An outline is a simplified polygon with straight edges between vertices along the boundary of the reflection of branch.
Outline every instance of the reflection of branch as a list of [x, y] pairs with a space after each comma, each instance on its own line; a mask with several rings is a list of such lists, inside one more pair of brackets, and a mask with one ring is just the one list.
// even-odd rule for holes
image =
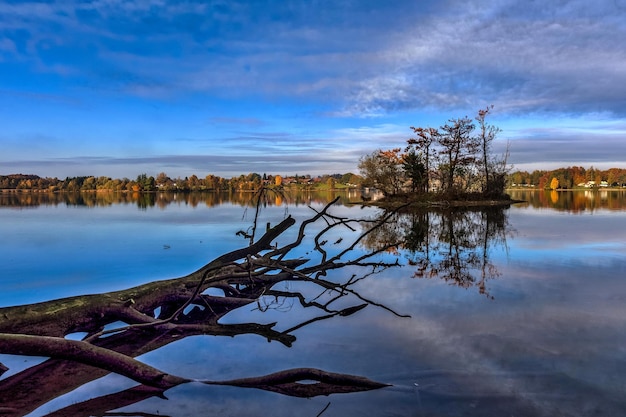
[[320, 412], [321, 413], [318, 413], [316, 417], [320, 417], [329, 407], [331, 405], [330, 401]]
[[[344, 374], [333, 373], [311, 368], [294, 368], [263, 376], [223, 381], [195, 381], [208, 385], [217, 385], [234, 386], [244, 388], [254, 388], [278, 393], [295, 397], [310, 398], [317, 396], [330, 394], [359, 392], [377, 389], [389, 386], [388, 384], [379, 383], [363, 377]], [[129, 415], [138, 416], [153, 416], [146, 413], [107, 413], [115, 403], [114, 408], [120, 408], [156, 396], [165, 398], [161, 389], [141, 385], [120, 392], [95, 398], [72, 405], [47, 415], [46, 417], [60, 417], [80, 415], [121, 416]], [[328, 409], [327, 405], [322, 412]]]
[[[202, 383], [213, 385], [227, 385], [240, 387], [255, 388], [271, 391], [293, 396], [309, 398], [320, 395], [327, 395], [331, 393], [344, 393], [365, 391], [382, 388], [389, 385], [372, 381], [363, 377], [344, 374], [331, 373], [311, 368], [299, 368], [279, 372], [261, 377], [245, 378], [227, 381], [206, 381]], [[301, 383], [297, 381], [318, 381], [315, 383]]]
[[[340, 294], [347, 293], [351, 294], [355, 296], [368, 304], [375, 305], [388, 311], [399, 317], [411, 317], [409, 316], [400, 314], [382, 304], [374, 302], [361, 296], [357, 291], [347, 287], [347, 284], [339, 284], [319, 278], [312, 278], [306, 273], [279, 265], [276, 265], [276, 267], [296, 277], [301, 281], [310, 282], [328, 290], [340, 292]], [[385, 265], [387, 264], [375, 264], [378, 266], [395, 266], [398, 264]], [[342, 266], [354, 265], [350, 262], [342, 264]], [[330, 269], [337, 268], [337, 264], [332, 264], [333, 268], [327, 268]], [[311, 270], [306, 270], [310, 273], [311, 273]]]
[[[15, 409], [13, 415], [6, 411], [6, 416], [22, 416], [62, 394], [107, 374], [109, 372], [73, 361], [50, 359], [24, 370], [19, 373], [0, 380], [0, 405], [6, 407], [10, 406]], [[272, 329], [275, 323], [265, 325], [253, 323], [235, 324], [204, 324], [201, 319], [198, 323], [178, 324], [172, 329], [166, 330], [158, 327], [150, 329], [135, 329], [109, 336], [94, 342], [109, 350], [114, 350], [130, 357], [137, 356], [156, 349], [189, 336], [200, 335], [234, 336], [244, 334], [256, 334], [270, 341], [278, 341], [289, 348], [296, 339], [293, 335], [280, 333]], [[114, 402], [107, 402], [111, 409], [118, 408], [113, 406]], [[65, 415], [76, 415], [71, 412]]]
[[111, 350], [98, 347], [86, 342], [46, 336], [19, 335], [9, 334], [0, 334], [0, 352], [17, 355], [42, 356], [75, 361], [110, 371], [125, 376], [143, 384], [154, 387], [167, 389], [185, 382], [189, 382], [189, 379], [169, 375], [129, 357]]
[[[44, 356], [83, 363], [125, 376], [150, 387], [166, 390], [175, 386], [194, 381], [193, 380], [168, 374], [125, 355], [106, 349], [97, 347], [86, 342], [46, 336], [16, 335], [0, 334], [0, 351], [7, 353], [31, 356]], [[195, 381], [211, 385], [227, 385], [262, 389], [300, 397], [310, 397], [332, 393], [354, 392], [374, 389], [387, 386], [362, 377], [325, 372], [317, 369], [303, 368], [282, 371], [266, 376], [225, 381]], [[348, 315], [366, 306], [362, 305], [339, 312], [340, 315]], [[314, 380], [319, 384], [302, 384], [297, 381]]]
[[340, 311], [334, 312], [324, 316], [319, 316], [292, 327], [284, 331], [285, 334], [288, 334], [298, 329], [314, 322], [323, 320], [331, 318], [338, 315], [343, 316], [347, 316], [351, 315], [364, 308], [369, 304], [365, 303], [357, 306], [349, 307]]
[[[108, 411], [115, 408], [120, 408], [140, 402], [153, 397], [157, 397], [164, 398], [162, 389], [140, 385], [120, 392], [91, 399], [87, 401], [76, 403], [46, 415], [46, 417], [88, 416], [104, 416], [108, 417], [121, 416], [146, 417], [157, 417], [157, 415], [146, 413], [135, 412], [131, 413], [123, 413], [119, 412], [109, 413]], [[168, 417], [159, 413], [158, 417]]]

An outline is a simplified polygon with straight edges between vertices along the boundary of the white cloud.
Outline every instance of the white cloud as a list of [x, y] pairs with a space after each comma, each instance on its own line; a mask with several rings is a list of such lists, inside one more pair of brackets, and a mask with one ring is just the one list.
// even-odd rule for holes
[[[622, 151], [626, 116], [626, 10], [618, 0], [521, 2], [517, 0], [480, 1], [402, 1], [393, 5], [382, 2], [340, 2], [321, 0], [314, 4], [295, 1], [268, 2], [224, 1], [203, 2], [102, 0], [88, 3], [68, 0], [57, 3], [0, 3], [0, 59], [12, 65], [17, 82], [0, 86], [8, 95], [0, 104], [15, 110], [19, 103], [23, 113], [11, 119], [30, 122], [5, 129], [5, 135], [53, 133], [54, 137], [84, 137], [121, 143], [128, 138], [146, 140], [146, 148], [160, 142], [159, 155], [174, 155], [172, 143], [186, 146], [177, 153], [192, 154], [203, 140], [201, 152], [225, 146], [225, 138], [256, 153], [283, 153], [295, 164], [308, 161], [307, 153], [322, 153], [310, 167], [319, 171], [326, 156], [340, 172], [355, 165], [358, 157], [377, 148], [403, 146], [410, 135], [409, 125], [440, 126], [450, 117], [472, 116], [477, 109], [495, 104], [494, 123], [505, 129], [500, 137], [512, 139], [512, 159], [519, 163], [566, 161], [592, 161], [616, 157]], [[57, 157], [72, 156], [88, 147], [82, 142], [58, 150]], [[99, 118], [87, 113], [97, 109], [112, 116]], [[559, 120], [578, 120], [574, 126], [558, 125]], [[134, 155], [136, 148], [123, 150], [122, 156]], [[102, 147], [93, 146], [93, 154], [101, 155]], [[568, 151], [562, 143], [572, 140]], [[276, 132], [288, 133], [288, 140]]]
[[[605, 1], [591, 8], [588, 2], [569, 2], [565, 8], [553, 2], [544, 2], [540, 5], [526, 4], [520, 9], [518, 2], [509, 1], [463, 7], [467, 12], [436, 15], [407, 31], [405, 37], [392, 46], [386, 62], [382, 63], [384, 75], [361, 81], [361, 89], [353, 96], [354, 108], [374, 109], [393, 111], [399, 108], [418, 108], [425, 106], [451, 109], [455, 108], [480, 107], [481, 103], [496, 102], [500, 107], [509, 111], [527, 112], [536, 110], [593, 112], [603, 110], [626, 115], [626, 104], [620, 97], [626, 96], [626, 50], [622, 41], [626, 36], [626, 14]], [[461, 10], [461, 4], [451, 4], [450, 11]], [[620, 13], [624, 19], [615, 19]]]

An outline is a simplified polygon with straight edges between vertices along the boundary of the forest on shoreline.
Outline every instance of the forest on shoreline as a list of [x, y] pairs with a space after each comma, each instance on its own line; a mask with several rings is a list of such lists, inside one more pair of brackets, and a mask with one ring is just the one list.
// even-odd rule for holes
[[210, 174], [202, 178], [197, 176], [170, 178], [166, 173], [162, 172], [155, 177], [140, 173], [135, 180], [127, 178], [117, 179], [105, 176], [89, 176], [69, 177], [62, 179], [20, 174], [0, 175], [0, 190], [60, 192], [99, 191], [130, 192], [152, 192], [156, 191], [177, 192], [216, 191], [255, 191], [263, 187], [290, 187], [298, 189], [338, 189], [350, 187], [358, 187], [362, 184], [363, 178], [355, 174], [336, 174], [313, 177], [309, 175], [300, 176], [298, 175], [285, 177], [278, 175], [252, 173], [228, 179]]
[[[0, 191], [9, 192], [13, 191], [62, 192], [92, 191], [139, 192], [163, 191], [180, 192], [205, 191], [256, 191], [262, 186], [280, 186], [298, 189], [330, 189], [361, 188], [368, 185], [363, 176], [351, 173], [322, 175], [314, 177], [307, 175], [284, 176], [252, 173], [228, 179], [210, 174], [202, 178], [196, 176], [171, 178], [164, 173], [160, 173], [155, 177], [140, 173], [135, 180], [126, 178], [116, 179], [105, 176], [90, 176], [68, 177], [63, 179], [44, 177], [32, 174], [18, 174], [0, 175]], [[514, 171], [506, 174], [506, 188], [561, 189], [620, 187], [626, 187], [626, 168], [612, 168], [604, 170], [574, 166], [552, 170]]]
[[510, 188], [528, 187], [540, 189], [548, 189], [607, 188], [626, 187], [626, 169], [622, 168], [612, 168], [605, 170], [595, 169], [593, 166], [587, 169], [583, 167], [573, 166], [574, 167], [560, 168], [553, 170], [536, 170], [530, 173], [526, 171], [516, 171], [508, 174], [507, 179], [507, 187]]

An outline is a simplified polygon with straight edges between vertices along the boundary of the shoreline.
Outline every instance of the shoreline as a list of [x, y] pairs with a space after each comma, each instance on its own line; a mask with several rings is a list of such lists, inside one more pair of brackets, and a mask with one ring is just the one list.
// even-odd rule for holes
[[456, 201], [434, 202], [410, 202], [401, 204], [397, 203], [373, 202], [354, 202], [353, 205], [359, 205], [367, 207], [376, 207], [389, 210], [418, 208], [419, 209], [437, 209], [460, 208], [502, 207], [515, 204], [528, 203], [524, 200], [490, 200], [488, 201]]
[[393, 210], [403, 208], [403, 209], [418, 208], [433, 208], [440, 209], [466, 207], [485, 207], [508, 206], [515, 204], [525, 203], [528, 201], [508, 198], [476, 199], [466, 199], [448, 200], [443, 198], [427, 199], [416, 199], [405, 196], [385, 197], [379, 200], [371, 201], [362, 201], [353, 203], [364, 206], [377, 207], [384, 209], [389, 209]]

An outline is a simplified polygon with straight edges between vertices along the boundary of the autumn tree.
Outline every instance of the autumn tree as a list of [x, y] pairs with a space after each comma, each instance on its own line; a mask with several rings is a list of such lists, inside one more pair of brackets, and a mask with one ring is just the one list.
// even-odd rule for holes
[[174, 184], [172, 179], [164, 172], [160, 172], [157, 176], [155, 180], [155, 187], [157, 187], [162, 190], [169, 190], [173, 189]]
[[552, 190], [556, 190], [559, 186], [559, 180], [555, 177], [553, 177], [550, 183], [550, 189]]
[[218, 188], [218, 179], [219, 178], [214, 175], [208, 174], [210, 175], [206, 175], [205, 180], [205, 184], [207, 189], [210, 190], [217, 190]]
[[404, 190], [405, 184], [410, 181], [411, 192], [428, 192], [431, 188], [432, 175], [438, 175], [443, 193], [453, 197], [461, 191], [466, 192], [481, 191], [484, 196], [497, 197], [503, 195], [506, 179], [508, 148], [503, 157], [492, 156], [492, 144], [501, 129], [487, 123], [486, 118], [493, 106], [479, 111], [476, 119], [480, 128], [478, 135], [473, 135], [475, 128], [473, 121], [467, 117], [452, 119], [438, 129], [410, 126], [416, 136], [407, 140], [407, 146], [402, 153], [399, 148], [385, 151], [379, 150], [361, 159], [359, 167], [366, 180], [383, 191], [385, 195], [396, 194]]
[[200, 189], [201, 187], [200, 179], [194, 174], [189, 177], [188, 176], [187, 182], [190, 190], [192, 191], [196, 191]]
[[573, 185], [576, 186], [580, 184], [584, 184], [586, 182], [585, 177], [585, 169], [582, 167], [575, 166], [571, 168], [572, 172], [572, 177]]
[[102, 176], [101, 176], [97, 178], [96, 184], [96, 188], [99, 190], [106, 190], [108, 186], [112, 180], [110, 177]]
[[378, 150], [360, 159], [358, 167], [366, 182], [377, 188], [386, 195], [391, 195], [398, 194], [402, 189], [404, 182], [404, 178], [402, 166], [402, 157], [400, 148], [389, 150]]
[[81, 190], [84, 191], [92, 191], [96, 190], [96, 178], [92, 176], [88, 177], [86, 177], [81, 186]]
[[602, 175], [599, 171], [596, 175], [595, 180], [595, 186], [598, 187], [599, 187], [602, 181]]
[[262, 183], [262, 178], [260, 174], [256, 173], [249, 173], [246, 178], [250, 182], [252, 189], [256, 190], [260, 188]]
[[606, 179], [609, 185], [611, 185], [616, 182], [617, 176], [617, 170], [613, 169], [609, 169], [607, 172]]

